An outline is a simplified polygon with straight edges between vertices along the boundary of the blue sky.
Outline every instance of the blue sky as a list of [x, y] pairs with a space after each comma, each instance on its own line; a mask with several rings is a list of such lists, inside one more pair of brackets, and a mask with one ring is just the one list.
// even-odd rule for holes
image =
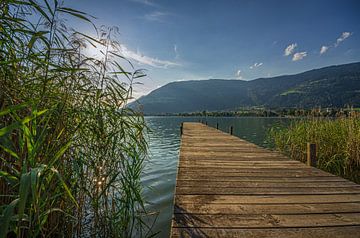
[[[274, 0], [240, 0], [236, 1], [226, 0], [219, 1], [207, 0], [178, 0], [81, 0], [71, 1], [67, 0], [64, 4], [79, 9], [98, 17], [93, 21], [97, 25], [118, 26], [121, 34], [118, 39], [122, 45], [122, 53], [139, 67], [147, 69], [148, 77], [141, 81], [145, 84], [137, 88], [135, 96], [139, 96], [172, 81], [217, 78], [247, 80], [263, 77], [270, 77], [285, 74], [291, 74], [325, 66], [360, 61], [360, 1], [334, 0], [329, 1], [315, 0], [290, 1]], [[80, 25], [82, 31], [91, 33], [90, 27]]]

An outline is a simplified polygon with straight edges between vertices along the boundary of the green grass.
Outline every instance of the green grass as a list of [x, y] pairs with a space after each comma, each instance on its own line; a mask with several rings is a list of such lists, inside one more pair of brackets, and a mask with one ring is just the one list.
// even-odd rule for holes
[[360, 118], [357, 114], [350, 117], [344, 117], [333, 119], [322, 118], [314, 119], [306, 119], [295, 121], [288, 127], [276, 128], [272, 128], [269, 135], [276, 149], [294, 159], [304, 162], [306, 161], [306, 142], [316, 143], [318, 148], [317, 153], [318, 168], [351, 180], [360, 184]]
[[[5, 0], [0, 2], [0, 200], [0, 238], [7, 237], [122, 237], [145, 236], [149, 234], [143, 218], [146, 214], [140, 181], [140, 176], [147, 151], [147, 145], [144, 136], [147, 129], [142, 115], [125, 106], [132, 97], [132, 89], [137, 80], [145, 75], [143, 71], [134, 69], [132, 64], [118, 54], [116, 36], [118, 31], [116, 27], [103, 27], [98, 30], [98, 36], [91, 37], [73, 30], [66, 24], [65, 17], [71, 17], [91, 24], [91, 17], [85, 13], [62, 5], [57, 1]], [[89, 57], [83, 53], [90, 47], [103, 49], [97, 57]]]

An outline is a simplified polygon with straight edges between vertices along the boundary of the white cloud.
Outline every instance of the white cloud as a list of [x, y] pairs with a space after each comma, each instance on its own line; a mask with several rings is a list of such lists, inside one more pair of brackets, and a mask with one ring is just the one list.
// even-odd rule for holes
[[327, 52], [329, 48], [329, 46], [322, 46], [320, 50], [320, 54], [323, 54]]
[[320, 49], [320, 55], [324, 54], [325, 53], [330, 49], [328, 48], [335, 47], [336, 47], [342, 42], [352, 35], [352, 33], [350, 32], [343, 32], [339, 38], [337, 38], [336, 42], [332, 45], [334, 46], [329, 46], [323, 45]]
[[241, 70], [239, 70], [241, 69], [237, 70], [236, 75], [237, 78], [239, 79], [243, 79], [242, 75], [241, 74]]
[[[136, 52], [131, 50], [125, 45], [116, 43], [109, 47], [109, 51], [122, 56], [128, 60], [133, 61], [136, 63], [151, 66], [157, 68], [166, 68], [170, 67], [181, 66], [181, 64], [176, 62], [177, 61], [162, 60], [148, 56], [147, 56], [143, 54], [138, 50]], [[83, 51], [86, 56], [95, 58], [99, 60], [103, 60], [104, 56], [104, 52], [106, 51], [106, 47], [105, 46], [98, 43], [94, 43], [94, 47], [90, 46], [91, 47], [85, 47]]]
[[284, 56], [288, 56], [292, 54], [297, 46], [297, 43], [294, 43], [289, 45], [285, 48], [284, 52]]
[[255, 63], [249, 67], [251, 68], [249, 69], [254, 69], [263, 65], [262, 61], [261, 63]]
[[334, 45], [336, 47], [343, 41], [352, 35], [352, 33], [348, 32], [343, 32], [341, 36], [339, 37]]
[[144, 19], [148, 20], [149, 21], [165, 22], [164, 21], [164, 17], [170, 14], [167, 13], [158, 11], [155, 11], [148, 14], [145, 14]]
[[302, 59], [307, 56], [307, 52], [298, 52], [294, 54], [292, 60], [293, 61], [297, 61]]
[[157, 68], [167, 68], [173, 66], [179, 66], [181, 65], [175, 62], [165, 60], [161, 60], [147, 56], [144, 55], [138, 52], [135, 52], [128, 49], [125, 45], [121, 44], [119, 48], [119, 53], [125, 57], [125, 58], [136, 61], [138, 63], [148, 65]]

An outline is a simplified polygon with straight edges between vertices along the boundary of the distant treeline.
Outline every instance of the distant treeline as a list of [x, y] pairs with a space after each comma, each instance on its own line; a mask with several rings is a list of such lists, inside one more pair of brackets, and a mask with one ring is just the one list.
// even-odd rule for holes
[[244, 108], [236, 110], [228, 111], [208, 111], [194, 112], [176, 113], [154, 114], [148, 114], [148, 116], [177, 116], [192, 117], [196, 116], [203, 117], [201, 116], [224, 117], [309, 117], [307, 116], [316, 117], [347, 117], [356, 114], [360, 113], [360, 108], [353, 108], [349, 107], [347, 108], [314, 108], [310, 109], [288, 108], [267, 109], [265, 108]]

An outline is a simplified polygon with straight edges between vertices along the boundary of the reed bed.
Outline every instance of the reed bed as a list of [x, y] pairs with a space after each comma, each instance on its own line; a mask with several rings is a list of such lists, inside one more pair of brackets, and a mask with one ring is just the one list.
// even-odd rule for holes
[[[144, 223], [145, 211], [140, 178], [147, 149], [147, 145], [144, 136], [147, 129], [142, 115], [127, 107], [128, 102], [132, 97], [132, 90], [138, 79], [144, 76], [143, 70], [135, 70], [132, 64], [119, 54], [119, 44], [116, 39], [118, 29], [114, 27], [101, 27], [95, 36], [89, 36], [71, 29], [65, 19], [69, 17], [91, 24], [92, 17], [83, 12], [63, 6], [58, 0], [1, 0], [0, 5], [0, 238], [7, 237], [141, 237], [150, 236], [149, 227]], [[99, 54], [95, 57], [85, 54], [89, 48], [98, 49]]]
[[360, 116], [354, 112], [350, 116], [334, 118], [306, 118], [294, 121], [289, 127], [275, 127], [271, 129], [269, 135], [276, 149], [294, 159], [304, 162], [306, 161], [306, 142], [317, 143], [317, 167], [321, 169], [342, 177], [349, 179], [360, 184]]

